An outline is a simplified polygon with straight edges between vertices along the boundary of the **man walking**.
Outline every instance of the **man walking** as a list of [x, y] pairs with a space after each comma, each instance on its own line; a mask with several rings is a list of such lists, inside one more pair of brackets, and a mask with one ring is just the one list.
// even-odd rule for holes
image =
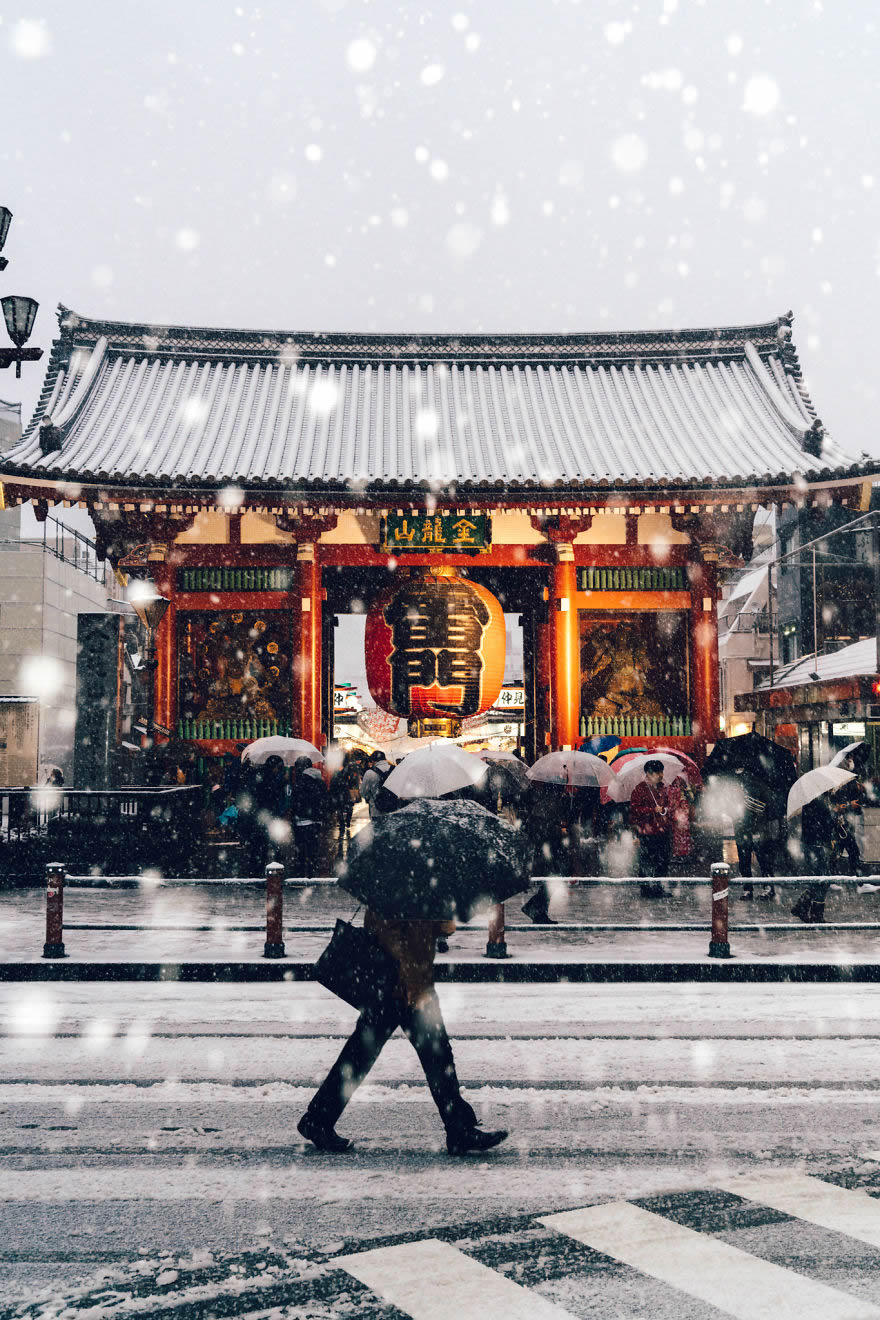
[[299, 1122], [297, 1131], [321, 1150], [343, 1152], [353, 1143], [335, 1132], [335, 1125], [352, 1095], [368, 1073], [397, 1027], [401, 1027], [415, 1048], [445, 1128], [448, 1154], [458, 1156], [486, 1151], [506, 1140], [506, 1130], [482, 1131], [472, 1107], [461, 1095], [453, 1055], [434, 985], [434, 960], [437, 936], [451, 931], [453, 923], [425, 920], [387, 920], [367, 910], [364, 926], [400, 966], [396, 992], [362, 1013], [348, 1041]]
[[657, 877], [669, 875], [671, 851], [671, 834], [673, 819], [668, 791], [663, 784], [663, 763], [657, 759], [645, 763], [644, 780], [635, 786], [630, 801], [630, 825], [639, 839], [639, 876], [649, 880], [641, 885], [642, 897], [664, 897], [665, 892]]

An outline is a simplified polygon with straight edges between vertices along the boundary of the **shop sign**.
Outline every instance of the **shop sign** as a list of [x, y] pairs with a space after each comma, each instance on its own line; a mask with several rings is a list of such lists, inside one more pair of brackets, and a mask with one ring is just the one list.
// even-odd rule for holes
[[509, 687], [505, 686], [501, 691], [492, 709], [505, 711], [522, 710], [525, 704], [525, 692], [523, 687]]
[[837, 722], [832, 724], [832, 734], [836, 737], [846, 737], [853, 739], [864, 738], [866, 729], [864, 721], [856, 721], [854, 722]]
[[485, 514], [434, 513], [412, 511], [401, 514], [390, 514], [381, 521], [381, 549], [397, 554], [404, 552], [444, 552], [448, 553], [485, 552], [491, 548], [491, 517]]

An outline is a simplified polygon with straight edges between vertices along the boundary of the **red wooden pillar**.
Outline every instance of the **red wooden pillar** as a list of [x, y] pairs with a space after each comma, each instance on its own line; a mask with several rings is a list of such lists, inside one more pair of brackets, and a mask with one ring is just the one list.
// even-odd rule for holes
[[154, 722], [169, 730], [173, 736], [176, 732], [177, 702], [176, 678], [177, 672], [177, 640], [175, 586], [174, 569], [166, 565], [157, 565], [152, 572], [156, 589], [171, 602], [156, 632], [154, 642], [157, 665], [154, 680]]
[[580, 664], [578, 618], [576, 603], [577, 582], [573, 545], [559, 541], [555, 545], [556, 560], [551, 572], [550, 597], [550, 625], [552, 645], [552, 659], [550, 679], [551, 701], [551, 743], [554, 749], [576, 748], [579, 737], [580, 695]]
[[703, 564], [692, 578], [691, 634], [693, 687], [692, 706], [693, 732], [703, 754], [707, 743], [713, 744], [718, 740], [720, 707], [717, 610], [716, 605], [716, 573], [713, 565]]
[[294, 594], [294, 620], [295, 646], [293, 712], [294, 733], [320, 747], [321, 737], [321, 675], [322, 607], [321, 574], [314, 543], [298, 544]]
[[554, 622], [549, 617], [549, 607], [545, 605], [542, 609], [536, 610], [532, 633], [535, 698], [534, 706], [535, 718], [535, 738], [536, 756], [540, 757], [550, 751], [550, 679], [552, 660], [551, 630]]

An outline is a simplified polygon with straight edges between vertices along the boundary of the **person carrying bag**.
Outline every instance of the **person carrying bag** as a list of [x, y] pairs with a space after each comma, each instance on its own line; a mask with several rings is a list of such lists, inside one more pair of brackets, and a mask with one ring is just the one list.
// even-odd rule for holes
[[[322, 1151], [344, 1152], [352, 1147], [352, 1141], [335, 1133], [335, 1125], [355, 1090], [366, 1077], [387, 1042], [399, 1025], [415, 1048], [445, 1128], [448, 1154], [458, 1156], [491, 1149], [507, 1138], [506, 1130], [483, 1131], [470, 1104], [462, 1097], [452, 1051], [434, 984], [434, 960], [437, 937], [453, 932], [453, 921], [386, 919], [367, 909], [362, 934], [353, 938], [345, 933], [338, 939], [339, 953], [346, 944], [364, 970], [341, 982], [327, 965], [340, 961], [331, 955], [322, 969], [321, 963], [337, 939], [339, 928], [315, 969], [318, 980], [362, 1010], [355, 1029], [297, 1125], [300, 1134]], [[377, 968], [376, 982], [370, 986], [369, 966]], [[384, 958], [369, 950], [370, 938]]]

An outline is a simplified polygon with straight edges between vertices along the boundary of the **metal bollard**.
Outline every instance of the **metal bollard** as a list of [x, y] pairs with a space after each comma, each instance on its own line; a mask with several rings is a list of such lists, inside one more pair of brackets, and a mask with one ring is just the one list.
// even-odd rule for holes
[[266, 865], [266, 940], [264, 946], [263, 958], [285, 958], [285, 946], [283, 940], [283, 890], [284, 868], [280, 863], [274, 862]]
[[725, 862], [711, 864], [710, 868], [712, 888], [711, 936], [708, 956], [716, 958], [731, 958], [728, 925], [728, 907], [730, 866]]
[[65, 870], [65, 863], [54, 862], [46, 864], [46, 936], [42, 958], [66, 958], [63, 940], [63, 902]]
[[488, 938], [485, 955], [487, 958], [502, 959], [509, 957], [505, 939], [505, 913], [503, 904], [496, 904], [490, 910], [488, 933]]

